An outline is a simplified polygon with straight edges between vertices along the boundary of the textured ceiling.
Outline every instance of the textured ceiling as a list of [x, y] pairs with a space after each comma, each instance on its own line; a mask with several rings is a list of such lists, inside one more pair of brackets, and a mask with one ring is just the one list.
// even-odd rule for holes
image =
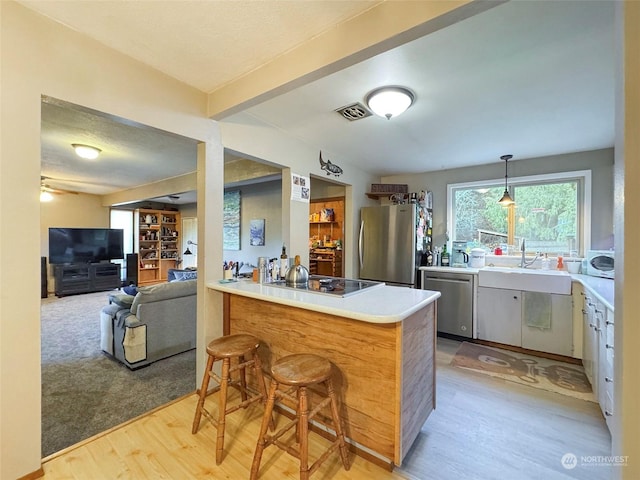
[[207, 93], [249, 72], [281, 54], [339, 23], [372, 7], [381, 1], [323, 0], [287, 1], [201, 1], [178, 0], [166, 1], [39, 1], [25, 0], [20, 3], [87, 35], [114, 49]]
[[[502, 154], [514, 154], [514, 160], [611, 147], [614, 141], [614, 71], [613, 2], [553, 2], [512, 1], [306, 85], [250, 108], [226, 120], [255, 123], [255, 118], [312, 145], [317, 145], [336, 163], [343, 164], [345, 158], [356, 162], [381, 175], [422, 172], [497, 162]], [[380, 85], [404, 85], [416, 92], [416, 101], [405, 114], [390, 120], [373, 116], [350, 123], [333, 110], [356, 101], [364, 103], [366, 94]]]
[[[327, 158], [343, 166], [352, 162], [379, 175], [418, 172], [498, 162], [500, 154], [514, 154], [514, 160], [614, 146], [614, 1], [510, 1], [446, 28], [268, 100], [221, 121], [265, 123], [326, 153]], [[379, 3], [346, 1], [239, 1], [101, 2], [20, 2], [95, 39], [205, 92], [214, 91], [311, 38]], [[148, 130], [137, 125], [127, 141], [119, 142], [110, 130], [127, 124], [109, 128], [106, 123], [67, 119], [68, 131], [64, 132], [52, 109], [43, 111], [43, 174], [65, 178], [86, 173], [85, 189], [90, 190], [96, 178], [110, 178], [103, 191], [134, 186], [132, 181], [152, 182], [150, 171], [164, 178], [195, 169], [194, 145], [178, 140], [173, 148], [187, 152], [172, 160], [147, 147], [162, 140], [152, 138]], [[354, 101], [363, 101], [367, 91], [385, 84], [403, 84], [417, 92], [417, 101], [404, 115], [389, 121], [375, 116], [349, 123], [333, 111]], [[107, 172], [77, 163], [67, 148], [70, 139], [105, 140], [105, 154], [113, 154], [114, 168]]]
[[[105, 194], [131, 187], [155, 182], [195, 171], [196, 165], [197, 145], [195, 141], [156, 129], [51, 98], [46, 96], [42, 102], [41, 154], [42, 164], [41, 171], [51, 187], [93, 194]], [[102, 149], [97, 160], [86, 160], [78, 157], [72, 147], [73, 143], [87, 144]]]

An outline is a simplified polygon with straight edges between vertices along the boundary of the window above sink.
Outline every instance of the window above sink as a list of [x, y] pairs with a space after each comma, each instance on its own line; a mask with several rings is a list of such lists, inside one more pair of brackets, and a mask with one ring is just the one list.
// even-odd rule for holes
[[515, 254], [520, 255], [519, 246], [522, 238], [526, 238], [527, 254], [538, 252], [567, 256], [577, 256], [590, 247], [586, 232], [590, 232], [591, 171], [575, 171], [524, 177], [509, 177], [510, 192], [516, 203], [508, 208], [497, 203], [503, 193], [504, 185], [502, 179], [454, 184], [449, 184], [447, 190], [447, 226], [452, 240], [466, 240], [470, 248], [481, 247], [492, 253], [496, 247], [511, 245]]

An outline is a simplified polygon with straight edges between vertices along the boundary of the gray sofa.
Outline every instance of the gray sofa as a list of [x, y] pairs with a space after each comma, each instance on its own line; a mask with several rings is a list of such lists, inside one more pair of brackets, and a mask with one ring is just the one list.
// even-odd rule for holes
[[109, 304], [103, 308], [100, 315], [101, 333], [101, 349], [131, 369], [139, 368], [161, 359], [195, 348], [196, 334], [196, 279], [158, 284], [139, 288], [135, 296], [123, 294], [113, 294], [109, 296]]

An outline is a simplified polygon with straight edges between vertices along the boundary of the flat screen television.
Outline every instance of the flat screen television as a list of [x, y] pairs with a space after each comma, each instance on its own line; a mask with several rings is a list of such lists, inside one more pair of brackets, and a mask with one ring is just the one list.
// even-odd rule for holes
[[96, 263], [124, 258], [123, 247], [123, 229], [97, 228], [53, 228], [49, 229], [49, 264], [67, 264]]

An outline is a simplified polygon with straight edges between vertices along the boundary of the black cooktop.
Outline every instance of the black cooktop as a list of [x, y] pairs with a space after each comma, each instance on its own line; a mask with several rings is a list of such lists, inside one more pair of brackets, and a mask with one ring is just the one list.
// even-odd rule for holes
[[314, 275], [310, 275], [307, 285], [302, 286], [291, 286], [286, 284], [284, 280], [269, 283], [269, 285], [279, 287], [310, 292], [315, 293], [319, 293], [343, 297], [349, 296], [360, 292], [368, 288], [384, 285], [384, 283], [354, 279]]

